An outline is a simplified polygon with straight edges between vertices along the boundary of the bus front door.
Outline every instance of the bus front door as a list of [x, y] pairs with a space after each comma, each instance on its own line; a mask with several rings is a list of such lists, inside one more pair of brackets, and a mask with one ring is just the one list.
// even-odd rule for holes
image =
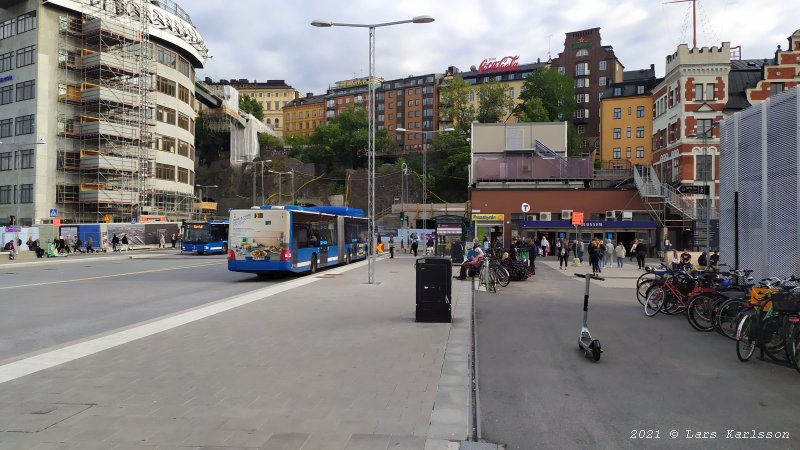
[[327, 266], [328, 262], [328, 245], [321, 245], [319, 248], [319, 265], [320, 267]]

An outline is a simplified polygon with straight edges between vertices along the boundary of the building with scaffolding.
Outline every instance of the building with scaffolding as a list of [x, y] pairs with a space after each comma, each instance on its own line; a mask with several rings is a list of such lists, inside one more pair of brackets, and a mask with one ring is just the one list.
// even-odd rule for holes
[[[94, 1], [90, 0], [0, 0], [0, 23], [5, 24], [3, 46], [14, 55], [2, 68], [18, 90], [0, 114], [0, 123], [13, 121], [16, 129], [2, 132], [4, 145], [10, 141], [17, 154], [12, 165], [16, 170], [0, 171], [0, 218], [17, 211], [20, 224], [47, 223], [55, 215], [67, 222], [134, 222], [140, 215], [157, 214], [176, 220], [190, 217], [194, 210], [194, 135], [195, 69], [203, 67], [208, 51], [188, 15], [171, 0]], [[11, 198], [1, 195], [11, 185]]]

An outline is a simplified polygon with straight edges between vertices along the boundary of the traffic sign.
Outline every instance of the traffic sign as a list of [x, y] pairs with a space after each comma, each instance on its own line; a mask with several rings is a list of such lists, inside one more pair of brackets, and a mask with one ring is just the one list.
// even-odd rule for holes
[[575, 226], [580, 226], [584, 225], [584, 213], [582, 212], [577, 212], [573, 211], [571, 216], [572, 220], [572, 225]]
[[105, 223], [110, 223], [111, 219], [109, 215], [108, 214], [104, 214], [104, 218], [103, 218]]
[[521, 208], [522, 212], [524, 213], [528, 213], [530, 210], [530, 205], [527, 203], [522, 203]]
[[49, 216], [50, 218], [54, 218], [58, 217], [58, 210], [55, 208], [51, 208], [49, 211]]
[[683, 194], [698, 195], [708, 195], [710, 191], [709, 186], [705, 185], [680, 185], [677, 189], [679, 193]]
[[53, 221], [53, 225], [56, 227], [60, 227], [61, 225], [61, 219], [59, 218], [54, 218]]
[[131, 224], [135, 224], [137, 223], [137, 219], [136, 216], [132, 216], [131, 219]]

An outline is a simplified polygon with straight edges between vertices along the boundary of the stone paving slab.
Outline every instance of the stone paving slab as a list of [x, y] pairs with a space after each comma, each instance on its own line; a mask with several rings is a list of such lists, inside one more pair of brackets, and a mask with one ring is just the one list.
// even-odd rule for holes
[[[413, 257], [402, 256], [377, 262], [375, 285], [366, 284], [365, 263], [330, 270], [313, 283], [1, 384], [0, 389], [0, 424], [27, 423], [30, 429], [38, 426], [43, 429], [26, 433], [0, 432], [0, 448], [268, 448], [295, 449], [454, 448], [446, 439], [466, 439], [468, 373], [466, 352], [471, 300], [468, 286], [454, 284], [454, 324], [414, 322], [415, 291]], [[457, 352], [446, 356], [449, 339]]]

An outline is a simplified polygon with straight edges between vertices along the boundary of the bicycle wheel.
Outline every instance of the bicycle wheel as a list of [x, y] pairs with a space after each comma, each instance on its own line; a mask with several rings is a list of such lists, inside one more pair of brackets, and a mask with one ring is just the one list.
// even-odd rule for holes
[[714, 299], [706, 295], [699, 295], [692, 298], [687, 307], [686, 313], [687, 319], [690, 324], [695, 330], [703, 332], [709, 332], [714, 329], [713, 314], [713, 307]]
[[646, 299], [644, 306], [645, 313], [648, 317], [652, 317], [656, 315], [661, 310], [664, 303], [665, 298], [665, 294], [664, 290], [661, 286], [657, 286], [650, 290]]
[[739, 299], [731, 299], [724, 302], [720, 307], [715, 319], [715, 327], [720, 334], [734, 340], [736, 339], [737, 327], [739, 323], [738, 319], [740, 313], [746, 308], [746, 301]]
[[785, 349], [786, 347], [786, 330], [781, 319], [773, 315], [763, 320], [761, 327], [761, 333], [759, 337], [759, 341], [762, 345], [767, 354], [773, 361], [784, 364], [788, 362]]
[[637, 299], [642, 306], [644, 306], [645, 301], [649, 287], [653, 285], [661, 276], [654, 273], [645, 273], [640, 275], [637, 281], [636, 286], [637, 290], [636, 295], [637, 295]]
[[510, 275], [507, 269], [503, 267], [497, 267], [496, 269], [497, 281], [500, 286], [505, 287], [509, 285], [510, 279]]
[[752, 356], [756, 347], [754, 326], [752, 313], [742, 317], [738, 325], [736, 335], [737, 343], [736, 347], [737, 355], [740, 361], [745, 362], [749, 360]]
[[487, 292], [492, 292], [496, 293], [497, 291], [496, 287], [497, 285], [497, 278], [496, 271], [492, 269], [488, 269], [487, 280]]
[[786, 350], [787, 358], [799, 373], [800, 371], [800, 323], [790, 323], [788, 328]]

